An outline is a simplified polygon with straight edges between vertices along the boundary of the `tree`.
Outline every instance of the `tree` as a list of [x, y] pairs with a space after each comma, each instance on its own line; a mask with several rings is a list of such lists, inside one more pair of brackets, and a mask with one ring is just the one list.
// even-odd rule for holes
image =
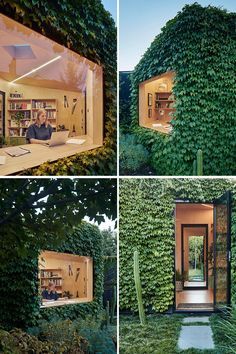
[[116, 232], [111, 230], [111, 228], [109, 228], [106, 230], [101, 231], [101, 233], [103, 237], [103, 252], [104, 256], [108, 256], [109, 257], [118, 255], [117, 254], [117, 236]]
[[36, 178], [32, 179], [0, 179], [0, 257], [11, 251], [16, 251], [22, 255], [30, 253], [33, 244], [42, 248], [45, 242], [55, 244], [61, 241], [68, 230], [79, 224], [86, 215], [90, 218], [100, 223], [104, 220], [104, 213], [108, 218], [116, 219], [116, 181], [111, 179], [79, 179], [55, 178], [39, 179]]

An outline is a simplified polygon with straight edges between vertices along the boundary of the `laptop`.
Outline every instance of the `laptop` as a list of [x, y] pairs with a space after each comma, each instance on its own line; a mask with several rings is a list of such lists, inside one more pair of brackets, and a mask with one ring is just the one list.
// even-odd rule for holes
[[69, 134], [69, 130], [65, 130], [67, 131], [62, 131], [52, 132], [51, 139], [50, 139], [48, 144], [46, 144], [46, 146], [51, 147], [65, 144], [68, 138]]

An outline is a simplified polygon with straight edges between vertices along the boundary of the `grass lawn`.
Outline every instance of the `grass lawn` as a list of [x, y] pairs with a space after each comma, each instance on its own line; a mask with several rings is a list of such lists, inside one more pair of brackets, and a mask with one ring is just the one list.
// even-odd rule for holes
[[222, 349], [225, 339], [220, 328], [217, 327], [219, 323], [220, 317], [219, 315], [212, 315], [210, 320], [214, 338], [214, 341], [216, 348], [215, 350], [201, 350], [191, 349], [182, 351], [178, 350], [177, 344], [182, 322], [184, 315], [179, 315], [176, 314], [172, 315], [153, 315], [147, 317], [147, 324], [144, 328], [140, 324], [138, 317], [128, 316], [120, 316], [120, 353], [124, 353], [135, 354], [139, 353], [146, 354], [174, 354], [178, 353], [191, 354], [232, 354], [232, 352]]

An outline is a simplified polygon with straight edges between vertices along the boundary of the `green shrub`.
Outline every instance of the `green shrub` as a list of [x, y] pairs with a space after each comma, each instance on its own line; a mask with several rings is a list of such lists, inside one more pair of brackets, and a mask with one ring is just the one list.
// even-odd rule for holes
[[9, 332], [0, 329], [0, 352], [6, 354], [23, 354], [34, 353], [39, 354], [41, 353], [50, 354], [54, 353], [53, 348], [53, 344], [48, 342], [43, 342], [39, 340], [34, 336], [28, 334], [19, 329], [14, 329]]
[[228, 350], [227, 352], [232, 354], [236, 353], [236, 308], [235, 306], [231, 309], [229, 309], [225, 311], [225, 316], [218, 322], [217, 327], [220, 332], [221, 330], [221, 335], [223, 335], [224, 339], [224, 344], [223, 348]]
[[143, 167], [148, 164], [149, 157], [149, 153], [148, 151], [142, 144], [138, 143], [136, 137], [133, 135], [124, 135], [120, 137], [120, 173], [124, 175], [127, 174], [133, 174], [138, 172]]
[[89, 345], [88, 350], [89, 348], [89, 353], [93, 354], [94, 353], [112, 354], [116, 353], [116, 348], [114, 343], [109, 333], [105, 330], [96, 330], [88, 328], [85, 328], [80, 330], [80, 332], [83, 336], [85, 338], [88, 340]]
[[73, 350], [77, 350], [76, 353], [80, 353], [87, 352], [88, 344], [86, 340], [79, 335], [76, 329], [76, 323], [69, 320], [61, 321], [62, 320], [57, 321], [53, 321], [49, 322], [45, 321], [42, 321], [38, 329], [39, 331], [38, 335], [40, 340], [53, 343], [54, 352], [57, 353], [64, 352], [73, 353]]

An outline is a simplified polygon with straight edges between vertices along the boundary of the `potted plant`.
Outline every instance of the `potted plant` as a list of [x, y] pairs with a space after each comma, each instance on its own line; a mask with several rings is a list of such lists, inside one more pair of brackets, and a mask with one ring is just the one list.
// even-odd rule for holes
[[176, 291], [179, 292], [183, 291], [183, 284], [184, 278], [182, 274], [181, 274], [179, 270], [176, 270], [176, 274], [175, 278], [176, 284]]
[[20, 128], [21, 122], [24, 118], [24, 113], [22, 112], [18, 112], [20, 111], [16, 112], [12, 117], [12, 120], [17, 124], [18, 128]]

